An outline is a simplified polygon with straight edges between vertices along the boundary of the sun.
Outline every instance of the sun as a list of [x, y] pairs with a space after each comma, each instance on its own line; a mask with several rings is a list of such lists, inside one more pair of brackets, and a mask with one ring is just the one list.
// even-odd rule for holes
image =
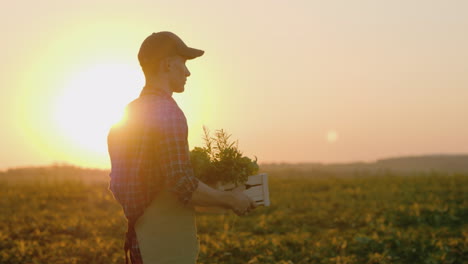
[[73, 73], [66, 83], [63, 88], [63, 93], [57, 97], [57, 102], [55, 112], [55, 122], [62, 135], [72, 142], [74, 146], [85, 150], [104, 154], [107, 153], [107, 134], [111, 126], [119, 121], [123, 117], [125, 105], [138, 96], [142, 86], [140, 83], [141, 78], [141, 74], [138, 68], [134, 68], [131, 64], [119, 63], [104, 63], [102, 64], [92, 64], [82, 70]]

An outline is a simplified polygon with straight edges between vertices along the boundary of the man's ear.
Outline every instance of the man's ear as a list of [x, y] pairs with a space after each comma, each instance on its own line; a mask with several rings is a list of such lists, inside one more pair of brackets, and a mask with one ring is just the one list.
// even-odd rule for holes
[[165, 58], [161, 60], [159, 65], [160, 69], [161, 70], [165, 72], [168, 72], [172, 66], [171, 67], [171, 63], [170, 58]]

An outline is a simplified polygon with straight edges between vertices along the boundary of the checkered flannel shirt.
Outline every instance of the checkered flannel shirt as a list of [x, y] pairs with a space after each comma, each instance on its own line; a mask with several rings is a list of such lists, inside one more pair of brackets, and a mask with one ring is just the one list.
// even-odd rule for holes
[[187, 121], [184, 114], [172, 97], [164, 91], [150, 91], [145, 87], [138, 98], [127, 105], [126, 110], [126, 118], [111, 128], [108, 135], [108, 149], [111, 161], [110, 183], [109, 187], [115, 198], [121, 205], [128, 222], [128, 229], [126, 234], [124, 247], [126, 260], [128, 264], [128, 251], [130, 251], [130, 259], [133, 264], [141, 264], [142, 260], [134, 227], [135, 223], [153, 199], [163, 188], [167, 188], [175, 194], [183, 204], [187, 204], [191, 199], [192, 193], [197, 189], [199, 181], [194, 175], [190, 160], [188, 143], [187, 139], [188, 133]]

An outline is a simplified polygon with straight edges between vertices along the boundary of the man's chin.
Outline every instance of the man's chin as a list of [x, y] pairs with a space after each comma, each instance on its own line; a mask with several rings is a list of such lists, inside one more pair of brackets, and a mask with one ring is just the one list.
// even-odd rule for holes
[[175, 90], [173, 91], [176, 93], [180, 93], [184, 92], [185, 88], [182, 86], [183, 87], [179, 87]]

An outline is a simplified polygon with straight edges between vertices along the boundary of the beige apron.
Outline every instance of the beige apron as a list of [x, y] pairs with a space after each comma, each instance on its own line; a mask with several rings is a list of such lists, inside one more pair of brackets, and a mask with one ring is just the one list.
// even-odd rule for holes
[[195, 219], [195, 212], [193, 207], [186, 207], [177, 199], [175, 195], [163, 189], [155, 198], [135, 224], [135, 229], [144, 264], [195, 264], [197, 259], [199, 248]]

